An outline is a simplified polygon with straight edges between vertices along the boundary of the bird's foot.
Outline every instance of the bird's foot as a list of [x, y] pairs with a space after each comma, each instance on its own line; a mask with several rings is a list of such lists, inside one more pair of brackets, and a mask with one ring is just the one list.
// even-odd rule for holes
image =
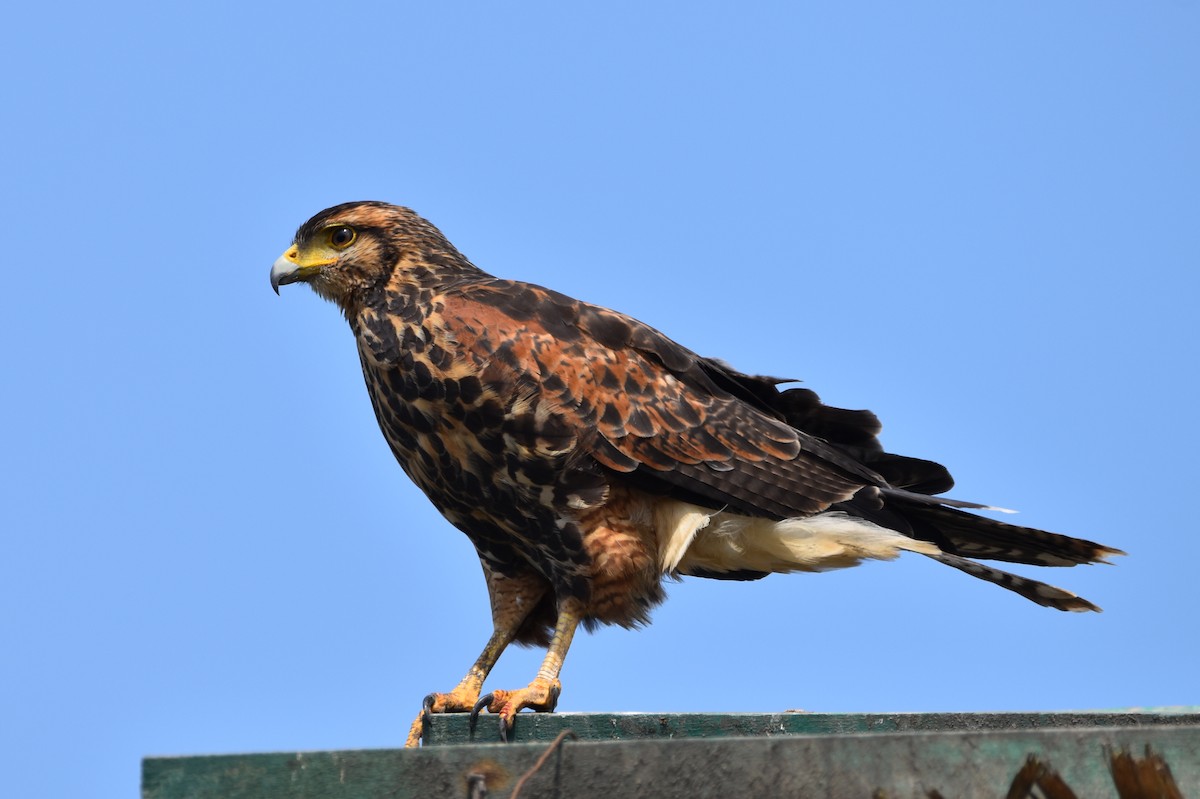
[[421, 710], [411, 725], [405, 744], [406, 748], [418, 747], [420, 741], [426, 734], [430, 721], [430, 716], [435, 713], [472, 712], [472, 723], [478, 714], [475, 709], [479, 691], [477, 687], [473, 689], [460, 686], [448, 693], [435, 692], [427, 695], [423, 701]]
[[486, 707], [490, 713], [499, 714], [499, 725], [501, 741], [507, 742], [509, 732], [513, 727], [517, 713], [526, 708], [539, 712], [551, 712], [555, 709], [561, 690], [561, 681], [538, 677], [526, 687], [518, 690], [495, 690], [479, 698], [472, 709], [472, 728], [474, 728], [479, 712]]

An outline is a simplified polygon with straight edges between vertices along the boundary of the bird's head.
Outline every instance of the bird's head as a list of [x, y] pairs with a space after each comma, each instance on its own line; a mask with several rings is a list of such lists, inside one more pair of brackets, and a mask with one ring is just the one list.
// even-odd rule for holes
[[[275, 261], [270, 274], [272, 288], [278, 293], [281, 285], [305, 281], [319, 295], [334, 302], [348, 314], [370, 290], [387, 285], [398, 268], [404, 269], [406, 264], [460, 263], [473, 269], [435, 227], [407, 208], [373, 201], [340, 204], [318, 213], [299, 228], [291, 246]], [[430, 269], [405, 269], [416, 277]]]

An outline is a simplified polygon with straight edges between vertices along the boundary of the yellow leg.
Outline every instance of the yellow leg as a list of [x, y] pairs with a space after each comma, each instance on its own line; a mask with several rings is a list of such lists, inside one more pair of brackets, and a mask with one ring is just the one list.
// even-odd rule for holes
[[421, 711], [411, 725], [405, 744], [409, 748], [418, 746], [427, 726], [429, 713], [465, 712], [474, 710], [484, 681], [528, 615], [538, 603], [546, 589], [545, 581], [535, 577], [508, 578], [488, 570], [485, 565], [485, 571], [492, 608], [494, 630], [482, 652], [457, 686], [448, 693], [432, 693], [425, 698]]
[[432, 693], [425, 698], [422, 709], [410, 727], [405, 746], [410, 748], [418, 746], [423, 735], [429, 713], [463, 712], [472, 711], [481, 691], [482, 684], [504, 650], [511, 641], [516, 629], [515, 625], [512, 629], [495, 629], [483, 651], [458, 685], [448, 693]]
[[583, 615], [583, 605], [578, 599], [569, 598], [559, 603], [557, 624], [546, 656], [534, 680], [524, 688], [511, 691], [496, 690], [482, 697], [475, 708], [487, 707], [490, 712], [499, 714], [501, 739], [507, 741], [507, 733], [512, 727], [517, 713], [526, 707], [541, 712], [554, 711], [561, 691], [561, 683], [558, 678], [576, 629]]

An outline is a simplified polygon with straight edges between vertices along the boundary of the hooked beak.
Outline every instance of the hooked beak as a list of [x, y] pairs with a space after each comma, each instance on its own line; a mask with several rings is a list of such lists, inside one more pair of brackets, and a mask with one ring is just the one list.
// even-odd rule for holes
[[306, 260], [301, 257], [299, 247], [294, 244], [276, 260], [271, 268], [270, 277], [271, 286], [278, 296], [281, 285], [308, 280], [320, 272], [321, 268], [333, 262], [337, 259], [315, 260]]

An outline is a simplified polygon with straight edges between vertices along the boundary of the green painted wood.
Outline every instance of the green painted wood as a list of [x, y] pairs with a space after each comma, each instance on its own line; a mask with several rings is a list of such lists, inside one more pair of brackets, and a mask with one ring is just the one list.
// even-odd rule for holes
[[[794, 712], [775, 714], [652, 714], [640, 713], [606, 714], [565, 713], [559, 714], [521, 713], [509, 737], [512, 742], [552, 741], [563, 729], [569, 729], [581, 740], [620, 740], [666, 738], [715, 738], [739, 736], [824, 735], [867, 733], [922, 732], [1200, 724], [1200, 708], [1181, 708], [1170, 711], [1131, 711], [1008, 713], [925, 713], [847, 714]], [[499, 732], [496, 717], [481, 714], [474, 734], [469, 727], [469, 714], [433, 715], [425, 741], [428, 746], [470, 743], [490, 743], [498, 740]]]
[[[993, 731], [861, 733], [856, 734], [565, 742], [527, 784], [521, 798], [557, 796], [579, 799], [611, 799], [622, 796], [703, 799], [730, 797], [923, 797], [935, 789], [944, 796], [1003, 796], [1031, 753], [1058, 772], [1078, 797], [1116, 798], [1109, 772], [1108, 750], [1123, 749], [1140, 756], [1148, 745], [1165, 759], [1183, 796], [1200, 796], [1200, 725], [1158, 725]], [[147, 759], [143, 765], [143, 799], [406, 799], [410, 797], [469, 797], [472, 784], [492, 799], [509, 796], [514, 783], [548, 747], [541, 743], [432, 746], [417, 750], [382, 750]]]

